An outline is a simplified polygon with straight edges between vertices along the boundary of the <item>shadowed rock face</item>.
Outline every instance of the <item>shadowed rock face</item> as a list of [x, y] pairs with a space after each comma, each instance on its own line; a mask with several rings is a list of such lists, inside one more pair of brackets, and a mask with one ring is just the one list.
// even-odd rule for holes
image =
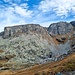
[[71, 21], [73, 22], [69, 22], [75, 27], [75, 21]]
[[[11, 59], [7, 61], [10, 63], [11, 62], [23, 64], [23, 63], [28, 64], [45, 63], [50, 61], [54, 61], [58, 59], [55, 59], [59, 57], [58, 56], [65, 54], [67, 54], [68, 51], [71, 50], [71, 46], [70, 47], [71, 43], [70, 45], [72, 34], [71, 31], [73, 30], [73, 26], [71, 24], [64, 22], [57, 22], [59, 23], [54, 23], [49, 26], [48, 28], [40, 26], [41, 25], [35, 24], [20, 25], [18, 26], [6, 27], [4, 28], [4, 32], [0, 34], [2, 35], [0, 36], [4, 36], [2, 37], [4, 38], [0, 37], [0, 49], [6, 51], [1, 55], [6, 55], [4, 56], [10, 55], [14, 55], [16, 56]], [[52, 37], [48, 34], [52, 34], [50, 35], [54, 36], [56, 37]], [[75, 44], [71, 45], [74, 47], [72, 48], [75, 48], [75, 46], [73, 46]], [[9, 58], [8, 56], [7, 60]], [[71, 34], [66, 34], [69, 33]], [[61, 60], [61, 57], [60, 58]]]
[[49, 34], [53, 36], [58, 35], [65, 34], [71, 32], [73, 29], [72, 25], [70, 23], [64, 22], [57, 22], [59, 23], [54, 23], [49, 26], [48, 29]]

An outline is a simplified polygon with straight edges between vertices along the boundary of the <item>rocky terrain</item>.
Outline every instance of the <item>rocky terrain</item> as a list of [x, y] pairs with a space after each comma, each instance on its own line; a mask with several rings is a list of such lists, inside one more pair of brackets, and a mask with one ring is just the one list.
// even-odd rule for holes
[[[2, 71], [6, 70], [6, 74], [7, 72], [7, 70], [19, 70], [32, 67], [32, 66], [36, 65], [45, 64], [47, 63], [61, 60], [67, 56], [73, 53], [74, 53], [75, 49], [75, 21], [73, 21], [69, 23], [65, 22], [60, 22], [51, 24], [48, 28], [40, 26], [39, 24], [32, 24], [20, 25], [9, 27], [5, 27], [3, 32], [0, 33], [0, 70]], [[21, 74], [16, 74], [19, 75], [23, 75]], [[49, 64], [48, 66], [50, 66]], [[40, 75], [42, 75], [41, 73]]]
[[21, 70], [14, 73], [13, 75], [75, 75], [75, 53], [72, 54], [68, 56], [64, 59], [59, 61], [57, 61], [50, 63], [51, 62], [47, 63], [40, 65], [36, 65], [30, 68]]

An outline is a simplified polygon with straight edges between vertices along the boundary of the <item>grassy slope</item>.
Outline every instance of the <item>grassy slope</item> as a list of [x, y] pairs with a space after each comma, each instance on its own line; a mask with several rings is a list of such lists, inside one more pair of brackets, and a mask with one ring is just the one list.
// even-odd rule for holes
[[38, 75], [43, 75], [43, 71], [45, 74], [46, 75], [47, 75], [47, 73], [51, 72], [56, 73], [60, 71], [70, 71], [75, 70], [75, 53], [72, 54], [64, 59], [60, 61], [57, 61], [52, 63], [48, 63], [41, 65], [37, 65], [31, 68], [25, 70], [21, 70], [14, 73], [13, 75], [36, 75], [34, 74], [38, 73]]

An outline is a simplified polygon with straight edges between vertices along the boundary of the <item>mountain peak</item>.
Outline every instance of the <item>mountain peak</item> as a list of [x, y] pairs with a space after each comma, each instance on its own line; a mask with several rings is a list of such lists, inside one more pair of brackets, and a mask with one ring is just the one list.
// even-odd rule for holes
[[23, 33], [26, 34], [30, 33], [28, 32], [33, 32], [34, 31], [39, 34], [43, 33], [45, 28], [41, 26], [38, 24], [27, 24], [25, 25], [19, 25], [15, 26], [7, 27], [4, 28], [4, 34], [3, 38], [7, 38], [13, 36], [18, 36]]

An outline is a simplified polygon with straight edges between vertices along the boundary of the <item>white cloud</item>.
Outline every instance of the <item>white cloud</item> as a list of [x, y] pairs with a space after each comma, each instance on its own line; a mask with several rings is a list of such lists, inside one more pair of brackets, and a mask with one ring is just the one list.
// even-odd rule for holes
[[[19, 6], [16, 4], [14, 4], [14, 7], [12, 6], [2, 8], [4, 9], [0, 8], [0, 30], [1, 32], [3, 28], [4, 29], [3, 27], [15, 25], [18, 24], [16, 25], [23, 24], [27, 23], [27, 20], [31, 18], [32, 14], [32, 11], [28, 10], [27, 4], [25, 5], [24, 3], [23, 6], [21, 6], [23, 5]], [[24, 8], [22, 7], [25, 6]]]
[[[12, 3], [12, 5], [8, 7], [4, 7], [3, 9], [1, 8], [1, 12], [0, 12], [0, 20], [1, 22], [0, 22], [0, 25], [3, 25], [5, 27], [5, 26], [12, 26], [12, 25], [15, 25], [18, 24], [19, 26], [20, 24], [26, 24], [26, 23], [37, 23], [37, 24], [42, 24], [43, 26], [47, 26], [47, 25], [45, 25], [47, 23], [43, 21], [50, 19], [50, 17], [45, 17], [45, 14], [41, 12], [37, 9], [30, 10], [28, 9], [29, 7], [27, 3], [22, 3], [23, 4], [17, 5], [16, 3]], [[44, 22], [45, 24], [41, 23]], [[2, 19], [3, 18], [3, 19]], [[51, 18], [52, 19], [52, 18]], [[48, 24], [48, 23], [47, 24]]]
[[5, 2], [12, 3], [10, 2], [20, 3], [22, 1], [20, 0], [2, 0]]
[[[62, 18], [58, 20], [62, 21], [60, 20], [72, 14], [72, 16], [73, 14], [75, 18], [75, 0], [43, 0], [38, 4], [40, 5], [36, 5], [32, 8], [34, 9], [29, 9], [30, 6], [26, 3], [21, 3], [19, 5], [15, 2], [18, 2], [18, 0], [4, 0], [6, 2], [10, 2], [8, 3], [11, 4], [6, 7], [2, 5], [1, 4], [0, 6], [3, 6], [2, 7], [2, 8], [0, 7], [0, 27], [1, 29], [0, 30], [2, 30], [3, 27], [7, 26], [11, 25], [10, 26], [18, 24], [18, 25], [22, 24], [31, 23], [36, 23], [41, 24], [41, 25], [46, 27], [50, 25], [50, 23], [54, 22], [58, 22], [57, 21], [60, 16]], [[25, 2], [29, 0], [22, 0], [25, 1]], [[19, 0], [19, 2], [23, 1], [21, 0]], [[14, 1], [14, 3], [12, 2]]]
[[24, 17], [31, 17], [32, 11], [25, 9], [21, 8], [23, 7], [17, 6], [16, 5], [15, 10], [14, 12]]
[[74, 14], [72, 13], [75, 12], [75, 0], [42, 0], [39, 5], [38, 9], [44, 11], [42, 12], [47, 12], [54, 11], [52, 12], [56, 13], [57, 16], [62, 16], [60, 17], [65, 16], [67, 17], [69, 14], [70, 13]]

